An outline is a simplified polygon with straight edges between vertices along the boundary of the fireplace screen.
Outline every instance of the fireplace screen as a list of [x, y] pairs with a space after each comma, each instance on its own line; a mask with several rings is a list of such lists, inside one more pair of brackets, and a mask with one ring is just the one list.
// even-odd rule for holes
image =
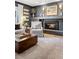
[[51, 21], [53, 22], [49, 22], [45, 23], [45, 29], [50, 29], [55, 30], [59, 30], [59, 21]]

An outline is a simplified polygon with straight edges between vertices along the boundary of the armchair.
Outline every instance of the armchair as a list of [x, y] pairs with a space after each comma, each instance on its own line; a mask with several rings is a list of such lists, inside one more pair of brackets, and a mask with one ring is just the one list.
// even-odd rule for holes
[[43, 30], [42, 23], [39, 21], [32, 21], [31, 24], [31, 33], [37, 35], [39, 37], [43, 37], [44, 35], [43, 34]]

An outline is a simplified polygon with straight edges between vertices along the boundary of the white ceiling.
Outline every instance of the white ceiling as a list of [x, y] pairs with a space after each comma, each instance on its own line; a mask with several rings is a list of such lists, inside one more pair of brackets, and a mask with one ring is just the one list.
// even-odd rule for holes
[[61, 1], [63, 0], [14, 0], [25, 4], [32, 6], [35, 6], [45, 4], [53, 2]]

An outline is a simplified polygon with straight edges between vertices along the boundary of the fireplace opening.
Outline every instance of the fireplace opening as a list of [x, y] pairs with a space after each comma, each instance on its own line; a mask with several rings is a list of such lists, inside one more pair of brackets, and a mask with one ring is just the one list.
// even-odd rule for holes
[[45, 22], [45, 29], [50, 29], [55, 30], [59, 30], [59, 21], [51, 21], [49, 22]]

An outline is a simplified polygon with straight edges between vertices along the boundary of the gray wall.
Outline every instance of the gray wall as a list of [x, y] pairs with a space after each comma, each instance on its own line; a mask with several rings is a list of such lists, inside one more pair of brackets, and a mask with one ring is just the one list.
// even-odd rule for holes
[[43, 7], [51, 6], [56, 5], [57, 5], [57, 16], [60, 16], [59, 7], [58, 5], [63, 2], [54, 2], [56, 3], [51, 3], [44, 5], [34, 7], [36, 12], [35, 16], [40, 17], [38, 16], [43, 16], [44, 11], [43, 13]]
[[[29, 14], [30, 17], [30, 21], [29, 22], [30, 24], [32, 19], [33, 21], [32, 17], [32, 13], [31, 12], [32, 8], [34, 8], [36, 12], [35, 15], [35, 17], [38, 17], [43, 16], [43, 9], [42, 11], [43, 6], [50, 6], [56, 4], [58, 5], [59, 3], [63, 3], [61, 2], [49, 3], [50, 4], [43, 5], [32, 7], [18, 2], [15, 2], [15, 6], [17, 6], [18, 3], [24, 5], [25, 7], [23, 8], [28, 8], [30, 11], [30, 16]], [[43, 19], [46, 20], [58, 20], [59, 22], [59, 29], [62, 30], [63, 30], [63, 19], [60, 20], [56, 19]], [[59, 12], [58, 10], [58, 14], [59, 16]]]
[[63, 20], [59, 20], [59, 30], [62, 30], [63, 32]]
[[[58, 4], [63, 2], [50, 3], [45, 5], [38, 6], [34, 7], [35, 11], [36, 11], [35, 17], [42, 17], [43, 16], [43, 10], [42, 10], [43, 9], [43, 6], [47, 7], [46, 6], [51, 6], [56, 4], [58, 6]], [[63, 30], [63, 19], [60, 20], [60, 19], [44, 19], [45, 21], [48, 20], [49, 21], [50, 20], [50, 21], [58, 20], [59, 21], [59, 30]], [[60, 12], [59, 12], [59, 9], [57, 11], [58, 12], [58, 15], [57, 16], [61, 16], [59, 15]], [[59, 7], [58, 7], [59, 8]]]
[[43, 16], [43, 12], [42, 8], [44, 7], [40, 6], [38, 7], [36, 7], [36, 12], [35, 16], [38, 17], [39, 17]]

